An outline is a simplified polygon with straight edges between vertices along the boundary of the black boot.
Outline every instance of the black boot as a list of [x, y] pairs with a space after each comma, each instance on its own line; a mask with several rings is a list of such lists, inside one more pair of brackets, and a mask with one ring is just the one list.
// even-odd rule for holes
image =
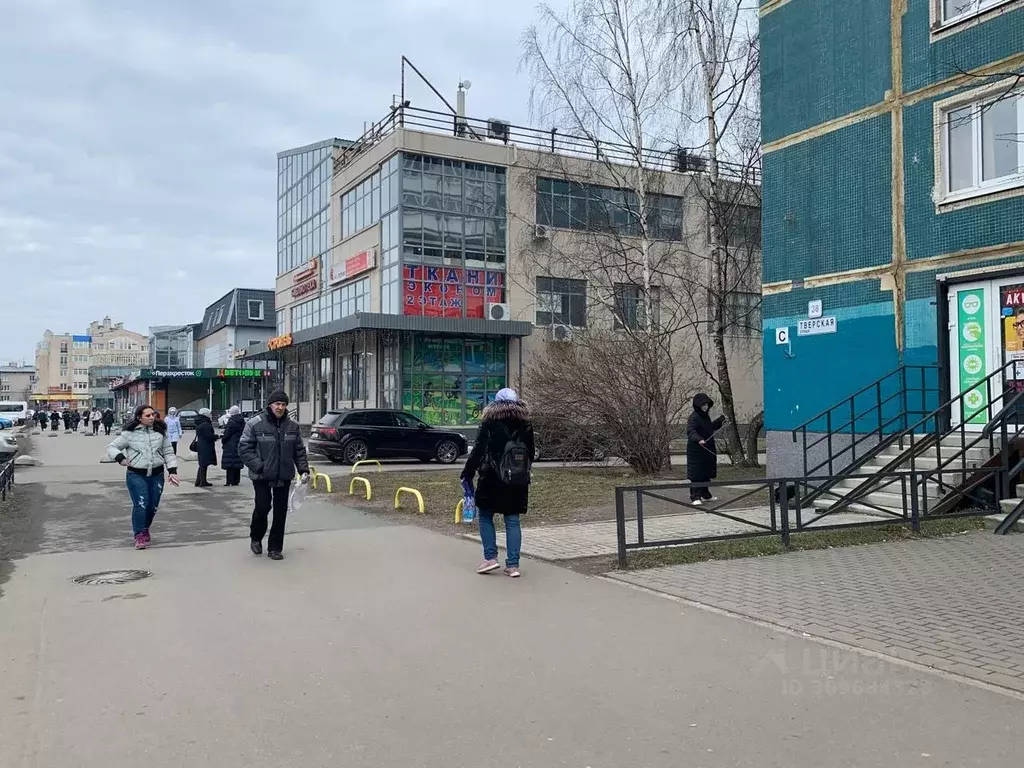
[[251, 540], [250, 545], [250, 549], [253, 554], [257, 556], [262, 555], [263, 550], [261, 541]]
[[278, 551], [269, 551], [268, 554], [269, 559], [276, 561], [283, 560], [283, 554]]

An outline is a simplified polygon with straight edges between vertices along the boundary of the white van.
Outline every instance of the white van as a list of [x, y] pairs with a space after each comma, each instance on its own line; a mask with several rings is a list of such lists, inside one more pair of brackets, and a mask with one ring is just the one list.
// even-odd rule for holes
[[0, 417], [9, 419], [16, 425], [24, 425], [28, 418], [29, 404], [24, 401], [4, 401], [0, 403]]

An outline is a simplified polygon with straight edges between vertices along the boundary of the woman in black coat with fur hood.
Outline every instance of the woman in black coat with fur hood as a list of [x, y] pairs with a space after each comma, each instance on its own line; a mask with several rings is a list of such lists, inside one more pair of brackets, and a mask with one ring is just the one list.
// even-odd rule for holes
[[241, 470], [245, 467], [238, 453], [238, 447], [245, 425], [245, 421], [238, 406], [232, 406], [228, 413], [228, 419], [221, 438], [222, 446], [221, 466], [226, 472], [226, 486], [239, 486], [241, 478]]
[[[721, 416], [713, 421], [710, 416], [710, 411], [714, 404], [710, 397], [702, 392], [693, 397], [693, 412], [689, 418], [687, 426], [687, 478], [692, 483], [708, 483], [717, 477], [717, 454], [714, 434], [725, 424], [725, 418]], [[705, 500], [715, 500], [709, 488], [690, 487], [691, 504], [700, 505]]]
[[506, 388], [499, 391], [494, 402], [485, 408], [474, 446], [463, 471], [462, 478], [471, 482], [477, 473], [479, 478], [475, 494], [484, 559], [477, 572], [484, 574], [500, 569], [493, 515], [501, 513], [504, 517], [506, 536], [506, 575], [515, 578], [520, 577], [519, 560], [522, 539], [520, 517], [528, 509], [529, 472], [535, 453], [534, 435], [527, 408], [512, 389]]

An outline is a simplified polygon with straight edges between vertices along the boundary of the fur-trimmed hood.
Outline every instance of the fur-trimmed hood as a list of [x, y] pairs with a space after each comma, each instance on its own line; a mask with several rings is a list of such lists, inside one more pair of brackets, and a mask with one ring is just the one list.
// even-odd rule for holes
[[494, 402], [485, 407], [482, 416], [483, 421], [506, 421], [517, 420], [525, 422], [529, 422], [529, 413], [525, 404], [521, 402], [502, 401], [504, 402]]

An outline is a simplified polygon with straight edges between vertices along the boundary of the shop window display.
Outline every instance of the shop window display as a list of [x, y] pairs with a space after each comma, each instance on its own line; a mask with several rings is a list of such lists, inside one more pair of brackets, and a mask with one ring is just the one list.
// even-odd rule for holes
[[402, 345], [402, 408], [433, 425], [456, 425], [478, 422], [484, 408], [506, 384], [507, 341], [503, 339], [447, 337], [443, 336], [415, 336]]

